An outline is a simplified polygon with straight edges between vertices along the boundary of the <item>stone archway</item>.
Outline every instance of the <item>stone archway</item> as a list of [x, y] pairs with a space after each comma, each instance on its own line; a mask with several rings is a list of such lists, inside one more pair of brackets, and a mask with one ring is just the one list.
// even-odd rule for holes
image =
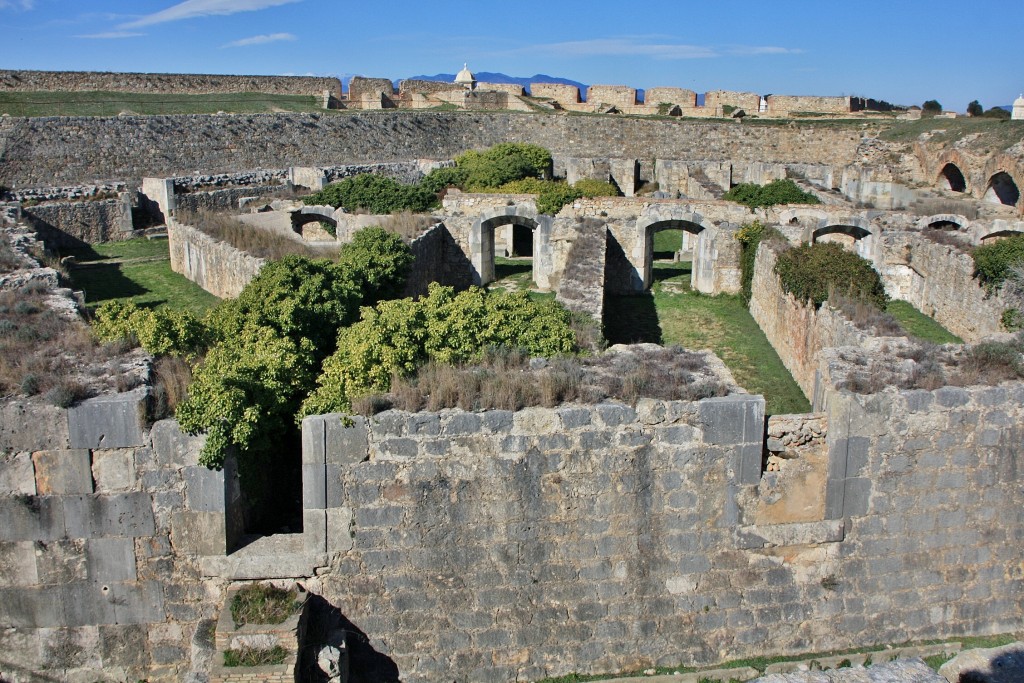
[[474, 284], [485, 285], [495, 280], [495, 231], [505, 226], [512, 226], [513, 236], [516, 229], [527, 229], [531, 231], [532, 275], [533, 282], [539, 289], [546, 290], [550, 289], [551, 259], [550, 236], [551, 228], [551, 217], [539, 215], [532, 207], [514, 205], [486, 212], [474, 221], [470, 234], [471, 260], [474, 272]]
[[921, 230], [930, 229], [953, 230], [963, 231], [968, 230], [971, 224], [969, 219], [963, 215], [955, 214], [935, 214], [935, 215], [924, 217], [917, 221], [916, 226]]
[[659, 231], [669, 229], [681, 230], [686, 234], [694, 235], [696, 239], [692, 246], [693, 255], [691, 277], [691, 286], [694, 290], [709, 293], [715, 289], [715, 252], [714, 239], [718, 227], [697, 213], [680, 211], [669, 212], [655, 212], [638, 220], [636, 225], [637, 241], [632, 260], [638, 271], [639, 279], [644, 290], [649, 289], [653, 282], [654, 236]]
[[827, 221], [825, 225], [820, 226], [812, 231], [807, 242], [814, 243], [828, 241], [838, 242], [845, 248], [869, 260], [873, 260], [874, 236], [877, 229], [866, 219], [855, 217], [848, 217], [843, 219]]
[[989, 180], [987, 188], [983, 197], [984, 201], [991, 203], [996, 203], [1011, 206], [1017, 206], [1020, 198], [1020, 192], [1019, 188], [1011, 175], [1003, 170], [994, 174]]
[[960, 193], [964, 193], [968, 191], [968, 186], [966, 178], [961, 170], [956, 164], [949, 162], [944, 165], [938, 174], [937, 183], [940, 188]]

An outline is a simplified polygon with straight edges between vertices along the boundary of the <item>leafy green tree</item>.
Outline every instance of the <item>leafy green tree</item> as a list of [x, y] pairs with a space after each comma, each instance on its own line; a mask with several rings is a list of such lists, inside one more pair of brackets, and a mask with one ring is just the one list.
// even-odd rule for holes
[[977, 117], [982, 116], [984, 112], [984, 108], [982, 106], [977, 100], [974, 100], [967, 105], [966, 113], [972, 117]]
[[535, 145], [520, 143], [503, 143], [482, 151], [470, 150], [456, 157], [455, 161], [459, 170], [464, 174], [463, 189], [472, 192], [489, 191], [511, 182], [527, 178], [543, 178], [550, 175], [552, 160], [549, 152], [545, 149]]
[[430, 192], [437, 194], [449, 187], [463, 187], [466, 182], [466, 171], [455, 166], [453, 167], [444, 167], [435, 169], [425, 176], [419, 185]]
[[922, 104], [922, 116], [934, 116], [942, 113], [943, 109], [942, 105], [936, 100], [928, 100]]
[[834, 243], [824, 242], [788, 249], [779, 255], [775, 269], [785, 290], [801, 301], [811, 301], [817, 309], [827, 299], [832, 290], [864, 301], [883, 310], [888, 300], [881, 278], [868, 261]]

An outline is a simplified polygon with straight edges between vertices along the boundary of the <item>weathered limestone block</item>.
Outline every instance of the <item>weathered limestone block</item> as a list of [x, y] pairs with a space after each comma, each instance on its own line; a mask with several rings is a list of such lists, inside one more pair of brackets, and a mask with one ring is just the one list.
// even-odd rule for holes
[[198, 458], [206, 439], [205, 435], [190, 435], [183, 433], [177, 421], [168, 419], [154, 423], [151, 430], [151, 437], [157, 466], [174, 468], [182, 466], [198, 465]]
[[12, 451], [19, 452], [28, 451], [65, 449], [71, 447], [69, 437], [67, 411], [41, 401], [25, 400], [16, 400], [4, 403], [0, 408], [0, 451]]
[[33, 453], [32, 458], [35, 469], [36, 485], [37, 492], [41, 495], [56, 494], [87, 494], [93, 492], [93, 481], [91, 467], [90, 452], [86, 449], [70, 449], [72, 450], [40, 451]]
[[0, 453], [0, 495], [4, 496], [15, 495], [32, 495], [36, 494], [35, 477], [31, 453], [8, 453]]
[[7, 541], [0, 541], [0, 588], [23, 586], [32, 586], [38, 583], [38, 577], [35, 553], [35, 543], [30, 541], [11, 542]]
[[72, 448], [118, 448], [144, 445], [144, 432], [148, 398], [148, 388], [140, 388], [133, 391], [90, 399], [68, 409], [68, 423]]
[[124, 491], [134, 488], [136, 481], [135, 454], [134, 449], [96, 449], [92, 451], [92, 474], [97, 492], [102, 493]]

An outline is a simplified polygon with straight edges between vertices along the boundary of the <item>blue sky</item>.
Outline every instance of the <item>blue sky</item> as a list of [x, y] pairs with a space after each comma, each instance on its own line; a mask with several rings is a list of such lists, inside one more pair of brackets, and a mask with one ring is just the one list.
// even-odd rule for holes
[[1024, 89], [1024, 5], [1018, 0], [981, 4], [960, 0], [857, 0], [849, 3], [826, 0], [648, 0], [631, 4], [606, 0], [514, 0], [500, 3], [459, 1], [233, 0], [0, 0], [0, 68], [258, 74], [358, 75], [397, 78], [420, 74], [453, 73], [468, 61], [471, 69], [521, 76], [545, 73], [589, 83], [687, 87], [697, 91], [724, 89], [799, 95], [863, 95], [909, 105], [936, 98], [948, 109], [961, 111], [975, 98], [987, 107], [1008, 104]]

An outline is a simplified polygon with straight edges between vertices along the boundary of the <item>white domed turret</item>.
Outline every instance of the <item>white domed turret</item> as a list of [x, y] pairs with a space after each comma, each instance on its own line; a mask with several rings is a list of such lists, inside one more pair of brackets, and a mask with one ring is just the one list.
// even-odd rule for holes
[[468, 70], [468, 65], [464, 63], [464, 67], [456, 76], [454, 83], [472, 90], [476, 83], [476, 79], [473, 73]]
[[1023, 94], [1014, 101], [1011, 116], [1011, 120], [1024, 120], [1024, 94]]

